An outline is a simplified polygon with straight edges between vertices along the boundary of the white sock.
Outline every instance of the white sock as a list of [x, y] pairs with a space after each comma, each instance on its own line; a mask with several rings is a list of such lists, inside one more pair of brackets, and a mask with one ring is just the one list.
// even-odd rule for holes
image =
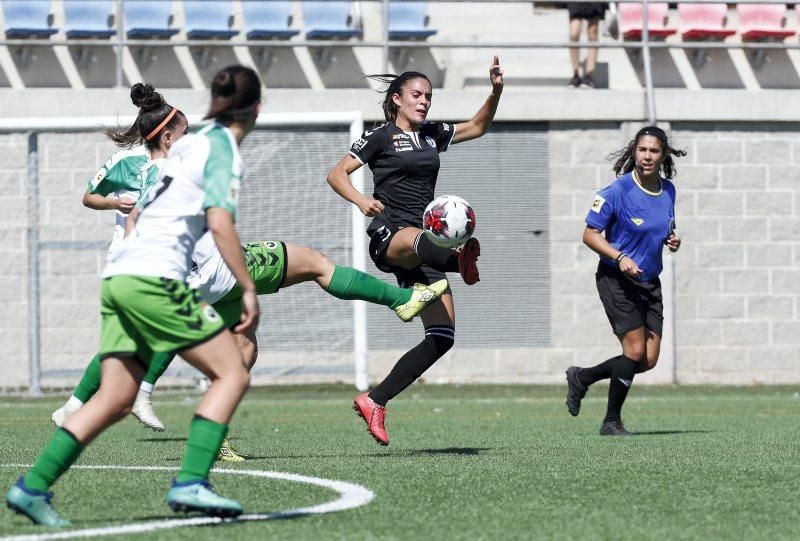
[[68, 400], [65, 405], [66, 408], [72, 410], [77, 410], [81, 408], [84, 403], [73, 395]]
[[140, 385], [140, 391], [142, 391], [148, 395], [148, 396], [151, 395], [154, 388], [153, 384], [142, 381]]

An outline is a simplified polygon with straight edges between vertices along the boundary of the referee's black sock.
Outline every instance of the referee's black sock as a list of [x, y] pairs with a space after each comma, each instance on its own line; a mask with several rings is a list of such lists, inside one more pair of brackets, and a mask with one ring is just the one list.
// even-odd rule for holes
[[445, 272], [459, 272], [457, 252], [451, 249], [438, 246], [431, 241], [423, 232], [420, 232], [414, 242], [414, 250], [423, 262], [434, 269]]
[[637, 370], [638, 363], [635, 361], [624, 356], [620, 356], [614, 364], [611, 375], [609, 390], [607, 413], [603, 422], [617, 421], [621, 421], [621, 409], [622, 407]]
[[416, 380], [454, 345], [454, 327], [441, 325], [443, 326], [430, 326], [425, 329], [426, 335], [424, 340], [401, 357], [386, 378], [374, 389], [368, 395], [375, 403], [385, 406], [387, 402], [396, 396]]
[[610, 378], [612, 373], [613, 367], [617, 361], [622, 356], [618, 356], [609, 359], [595, 366], [587, 368], [582, 368], [578, 373], [577, 377], [580, 383], [587, 387], [601, 380]]

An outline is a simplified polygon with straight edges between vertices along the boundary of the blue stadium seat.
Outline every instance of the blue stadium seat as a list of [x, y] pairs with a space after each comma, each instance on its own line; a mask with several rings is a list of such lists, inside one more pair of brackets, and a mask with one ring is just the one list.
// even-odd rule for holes
[[232, 2], [228, 0], [184, 0], [183, 4], [185, 17], [185, 29], [188, 39], [228, 39], [238, 34], [238, 30], [231, 30], [229, 22], [232, 16]]
[[389, 8], [389, 39], [424, 39], [437, 33], [437, 30], [427, 28], [428, 18], [427, 12], [429, 7], [427, 2], [391, 2]]
[[133, 39], [167, 38], [178, 33], [178, 29], [170, 28], [172, 16], [172, 0], [125, 0], [123, 4], [124, 14], [124, 27], [128, 38]]
[[290, 28], [292, 21], [290, 1], [250, 0], [243, 2], [246, 38], [250, 40], [269, 39], [288, 39], [300, 33], [296, 30]]
[[350, 27], [350, 1], [302, 1], [302, 6], [306, 38], [311, 39], [348, 39], [352, 37], [362, 37], [362, 29]]
[[90, 39], [95, 38], [102, 39], [109, 38], [116, 34], [116, 30], [110, 27], [109, 23], [113, 20], [114, 4], [112, 0], [64, 0], [63, 4], [65, 17], [65, 22], [64, 26], [66, 37], [70, 39]]
[[3, 2], [2, 6], [6, 38], [10, 39], [33, 38], [47, 38], [58, 31], [50, 27], [51, 0], [29, 0], [25, 1]]

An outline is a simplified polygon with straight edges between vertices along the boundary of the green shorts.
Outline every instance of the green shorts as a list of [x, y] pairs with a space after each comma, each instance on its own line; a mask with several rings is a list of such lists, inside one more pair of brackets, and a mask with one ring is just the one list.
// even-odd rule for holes
[[189, 288], [184, 282], [172, 279], [125, 275], [118, 275], [103, 280], [101, 294], [101, 341], [100, 352], [101, 358], [116, 357], [135, 357], [148, 366], [154, 354], [174, 353], [207, 341], [226, 328], [221, 317], [212, 306], [202, 301], [200, 293]]
[[[246, 244], [243, 248], [243, 253], [249, 273], [255, 283], [257, 294], [262, 295], [276, 293], [284, 282], [288, 263], [285, 244], [279, 241], [263, 241]], [[242, 290], [237, 284], [229, 293], [213, 305], [222, 318], [228, 328], [235, 326], [241, 319], [241, 304]]]

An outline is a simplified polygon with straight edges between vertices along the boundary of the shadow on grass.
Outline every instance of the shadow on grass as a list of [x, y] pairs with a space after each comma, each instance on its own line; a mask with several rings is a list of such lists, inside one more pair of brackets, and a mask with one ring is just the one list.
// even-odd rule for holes
[[[386, 449], [385, 452], [377, 453], [353, 454], [349, 458], [417, 457], [424, 456], [452, 455], [467, 456], [476, 456], [486, 451], [492, 450], [492, 448], [466, 447], [446, 447], [448, 448], [428, 449], [415, 449], [395, 451], [391, 449]], [[255, 460], [286, 459], [308, 459], [331, 458], [344, 458], [345, 456], [341, 454], [292, 455], [277, 455], [263, 456], [243, 455], [246, 459]]]
[[659, 430], [657, 431], [637, 431], [632, 433], [632, 435], [637, 436], [665, 435], [688, 434], [705, 434], [713, 432], [709, 430]]
[[147, 438], [140, 438], [135, 441], [142, 442], [186, 442], [188, 438], [184, 437], [169, 437], [165, 438], [159, 437], [151, 437]]

